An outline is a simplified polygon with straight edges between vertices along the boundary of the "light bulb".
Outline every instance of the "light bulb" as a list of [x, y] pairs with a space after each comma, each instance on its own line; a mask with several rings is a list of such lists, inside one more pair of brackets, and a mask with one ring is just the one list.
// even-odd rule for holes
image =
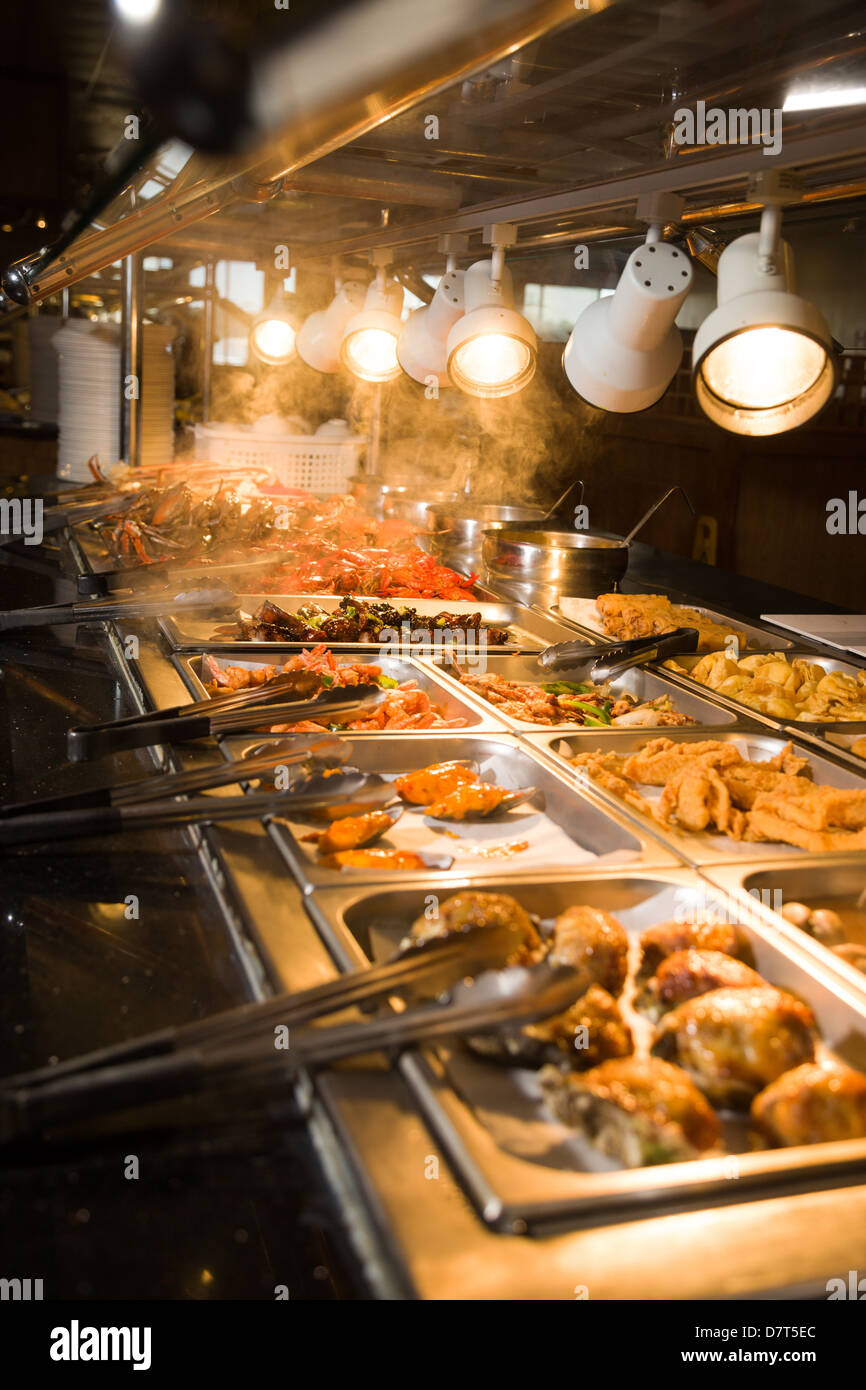
[[292, 324], [283, 319], [273, 318], [265, 318], [255, 324], [251, 331], [250, 343], [253, 350], [267, 365], [279, 365], [289, 360], [294, 353], [296, 332]]
[[813, 386], [823, 370], [827, 354], [821, 345], [804, 334], [777, 327], [760, 327], [736, 334], [711, 351], [704, 360], [702, 370], [707, 386], [718, 397], [737, 406], [750, 409], [770, 409], [794, 400]]
[[344, 353], [347, 364], [357, 374], [370, 381], [384, 380], [400, 371], [396, 353], [397, 339], [395, 335], [382, 329], [366, 328], [350, 335], [344, 344]]
[[454, 355], [453, 371], [467, 381], [482, 387], [505, 389], [525, 372], [531, 363], [532, 355], [526, 343], [504, 334], [492, 333], [474, 338], [457, 349]]

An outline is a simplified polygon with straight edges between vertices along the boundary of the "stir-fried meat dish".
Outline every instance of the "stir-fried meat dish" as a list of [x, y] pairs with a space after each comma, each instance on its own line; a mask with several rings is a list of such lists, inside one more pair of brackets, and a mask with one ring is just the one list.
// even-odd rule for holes
[[782, 1074], [755, 1097], [751, 1107], [751, 1118], [758, 1132], [773, 1146], [790, 1146], [862, 1138], [866, 1137], [866, 1076], [843, 1064], [807, 1062]]
[[586, 989], [593, 983], [600, 985], [616, 998], [623, 990], [628, 970], [628, 935], [617, 919], [603, 910], [583, 905], [577, 905], [569, 908], [556, 919], [549, 956], [552, 964], [564, 964], [578, 970], [586, 981]]
[[683, 668], [674, 658], [664, 663], [668, 668], [752, 709], [782, 719], [804, 722], [866, 721], [866, 669], [855, 674], [827, 670], [806, 658], [788, 658], [782, 653], [762, 653], [735, 660], [723, 652], [715, 652], [704, 657], [690, 669]]
[[395, 779], [394, 786], [397, 793], [405, 801], [416, 805], [427, 806], [441, 800], [460, 787], [477, 782], [480, 775], [479, 770], [457, 761], [432, 765], [417, 772], [406, 774]]
[[[810, 851], [834, 851], [866, 848], [866, 791], [813, 785], [808, 760], [793, 753], [789, 742], [768, 762], [748, 760], [734, 744], [711, 740], [678, 744], [664, 737], [647, 743], [638, 753], [628, 756], [598, 750], [577, 755], [572, 761], [596, 781], [635, 808], [670, 829], [691, 832], [724, 833], [735, 841], [787, 843]], [[638, 792], [637, 785], [662, 786], [661, 799], [653, 804]]]
[[371, 644], [382, 642], [384, 633], [392, 642], [404, 633], [428, 633], [431, 638], [451, 634], [483, 633], [487, 643], [498, 646], [509, 643], [509, 630], [484, 623], [481, 612], [422, 614], [412, 607], [354, 597], [344, 596], [333, 613], [309, 603], [297, 613], [287, 611], [267, 599], [250, 619], [241, 614], [235, 622], [217, 627], [215, 635], [245, 641], [270, 642], [330, 642]]
[[672, 953], [660, 963], [655, 975], [648, 980], [635, 1000], [635, 1007], [654, 1018], [688, 1000], [720, 988], [744, 988], [764, 984], [761, 976], [748, 965], [721, 951], [691, 948]]
[[716, 953], [723, 953], [750, 966], [754, 965], [753, 953], [747, 937], [739, 926], [710, 919], [691, 924], [671, 921], [657, 924], [645, 930], [640, 937], [641, 958], [637, 976], [638, 980], [657, 973], [663, 961], [672, 955], [692, 949]]
[[708, 1098], [717, 1105], [741, 1109], [747, 1107], [756, 1093], [789, 1069], [814, 1058], [815, 1021], [810, 1008], [792, 996], [767, 984], [748, 988], [720, 988], [683, 1003], [666, 1015], [659, 1027], [652, 1048], [653, 1054], [680, 1065]]
[[455, 661], [448, 668], [467, 688], [492, 704], [502, 713], [522, 721], [553, 726], [568, 724], [590, 727], [668, 727], [689, 725], [695, 722], [693, 718], [677, 711], [669, 694], [641, 702], [625, 690], [613, 695], [608, 685], [560, 680], [546, 683], [521, 682], [507, 679], [495, 673], [477, 673], [461, 669]]
[[732, 626], [718, 624], [693, 608], [672, 603], [666, 596], [653, 594], [636, 594], [606, 593], [597, 598], [596, 605], [605, 633], [613, 638], [628, 639], [663, 634], [681, 627], [696, 628], [699, 634], [698, 649], [702, 651], [714, 651], [724, 649], [726, 642], [733, 636], [741, 645], [746, 646], [746, 633]]
[[696, 1158], [717, 1145], [722, 1131], [717, 1115], [683, 1070], [654, 1058], [636, 1056], [609, 1060], [584, 1073], [564, 1072], [551, 1065], [540, 1072], [540, 1083], [549, 1109], [561, 1123], [575, 1130], [602, 1152], [629, 1168]]

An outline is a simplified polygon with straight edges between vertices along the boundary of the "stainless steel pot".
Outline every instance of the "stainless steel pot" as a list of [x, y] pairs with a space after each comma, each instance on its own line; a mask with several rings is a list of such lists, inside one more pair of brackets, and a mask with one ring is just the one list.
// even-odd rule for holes
[[429, 532], [429, 549], [437, 558], [457, 569], [471, 572], [480, 570], [482, 563], [482, 548], [485, 533], [523, 522], [537, 525], [545, 515], [544, 508], [529, 506], [481, 505], [467, 503], [430, 506], [427, 512], [427, 524]]
[[428, 530], [428, 509], [432, 506], [455, 503], [458, 495], [452, 491], [425, 490], [399, 486], [390, 488], [383, 496], [383, 514], [385, 518], [399, 518], [413, 523], [424, 531]]
[[516, 596], [536, 601], [562, 595], [593, 597], [614, 587], [624, 575], [628, 566], [629, 546], [623, 539], [589, 531], [533, 529], [530, 523], [523, 526], [509, 527], [485, 531], [482, 547], [482, 560], [487, 580], [494, 588], [505, 587]]

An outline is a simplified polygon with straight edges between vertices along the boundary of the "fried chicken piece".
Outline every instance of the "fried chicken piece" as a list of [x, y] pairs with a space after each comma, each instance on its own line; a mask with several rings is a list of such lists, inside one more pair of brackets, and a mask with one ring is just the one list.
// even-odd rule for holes
[[317, 842], [318, 852], [322, 855], [355, 849], [371, 843], [393, 827], [392, 817], [383, 811], [374, 811], [356, 816], [348, 816], [334, 821], [327, 831], [316, 832], [300, 837], [305, 841]]
[[433, 765], [413, 773], [407, 774], [395, 779], [394, 786], [397, 793], [403, 800], [413, 804], [427, 806], [448, 795], [459, 787], [479, 781], [479, 772], [454, 761]]
[[817, 830], [836, 828], [857, 832], [866, 828], [866, 790], [839, 788], [831, 786], [815, 786], [798, 777], [781, 786], [757, 796], [753, 804], [754, 809], [767, 810], [808, 829]]
[[674, 954], [694, 949], [703, 952], [723, 953], [750, 966], [755, 966], [750, 942], [740, 926], [709, 919], [692, 924], [670, 921], [657, 924], [645, 930], [640, 938], [641, 959], [637, 974], [638, 980], [657, 973], [663, 961]]
[[604, 1154], [619, 1161], [626, 1168], [692, 1159], [716, 1145], [720, 1138], [720, 1120], [683, 1070], [654, 1058], [630, 1057], [607, 1061], [585, 1073], [564, 1072], [553, 1066], [545, 1067], [538, 1076], [545, 1101], [557, 1120], [578, 1132]]
[[606, 753], [595, 751], [576, 755], [572, 760], [572, 765], [577, 767], [594, 781], [628, 803], [642, 814], [651, 817], [655, 814], [653, 805], [636, 791], [631, 784], [620, 775], [620, 769], [626, 759], [612, 752]]
[[460, 821], [469, 818], [487, 815], [494, 811], [509, 794], [508, 790], [482, 781], [471, 784], [464, 784], [428, 806], [427, 813], [430, 817]]
[[813, 1059], [815, 1021], [810, 1009], [791, 995], [766, 985], [749, 988], [720, 988], [680, 1004], [662, 1020], [652, 1046], [652, 1053], [681, 1066], [711, 1102], [724, 1107], [745, 1109], [756, 1093], [790, 1068]]
[[736, 637], [742, 647], [746, 645], [746, 633], [732, 626], [718, 624], [699, 611], [684, 605], [672, 604], [668, 596], [652, 594], [628, 595], [612, 593], [598, 596], [596, 605], [605, 633], [620, 638], [648, 636], [671, 631], [678, 627], [692, 627], [698, 630], [698, 650], [703, 651], [714, 651], [724, 648], [726, 642], [731, 636]]
[[567, 1059], [571, 1068], [585, 1070], [612, 1058], [630, 1056], [634, 1050], [633, 1038], [615, 1000], [602, 986], [592, 985], [587, 992], [566, 1011], [540, 1023], [497, 1033], [471, 1037], [466, 1041], [477, 1054], [496, 1061], [529, 1066]]
[[523, 958], [532, 958], [532, 953], [540, 954], [542, 949], [541, 939], [529, 916], [511, 895], [489, 892], [466, 891], [456, 894], [437, 905], [432, 905], [431, 915], [427, 916], [427, 911], [414, 922], [406, 942], [420, 942], [443, 936], [458, 935], [470, 928], [506, 924], [515, 928], [523, 949], [528, 954]]
[[794, 1146], [866, 1137], [866, 1078], [860, 1072], [841, 1064], [820, 1064], [807, 1062], [784, 1073], [758, 1094], [752, 1102], [751, 1117], [758, 1131], [774, 1146]]
[[804, 828], [777, 811], [757, 806], [747, 814], [748, 826], [744, 839], [753, 842], [777, 842], [793, 845], [812, 853], [832, 853], [842, 851], [866, 849], [866, 830], [855, 832], [840, 830], [817, 831]]
[[689, 763], [681, 771], [670, 778], [654, 808], [655, 818], [663, 825], [676, 825], [682, 829], [694, 832], [704, 831], [725, 833], [737, 840], [742, 838], [746, 828], [746, 820], [744, 814], [732, 806], [726, 782], [713, 767], [702, 769]]
[[663, 1013], [690, 999], [720, 988], [743, 988], [762, 985], [764, 981], [760, 975], [748, 965], [721, 951], [693, 948], [673, 952], [661, 962], [655, 975], [648, 980], [635, 999], [635, 1007], [652, 1019], [658, 1019]]
[[650, 741], [626, 759], [622, 767], [622, 776], [644, 785], [664, 786], [668, 779], [682, 770], [685, 764], [690, 764], [694, 768], [723, 767], [743, 761], [741, 752], [734, 744], [715, 740], [707, 740], [692, 742], [678, 742], [665, 738], [659, 738]]
[[577, 970], [585, 981], [584, 990], [593, 984], [599, 984], [614, 997], [620, 995], [625, 983], [628, 966], [628, 935], [617, 919], [605, 911], [584, 905], [576, 905], [569, 908], [556, 919], [549, 955], [550, 964], [566, 964]]

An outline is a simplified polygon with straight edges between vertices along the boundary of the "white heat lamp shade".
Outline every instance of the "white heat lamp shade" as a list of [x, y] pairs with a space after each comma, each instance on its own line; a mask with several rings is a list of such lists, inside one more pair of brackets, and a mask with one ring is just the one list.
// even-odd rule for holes
[[354, 375], [371, 382], [384, 382], [399, 376], [400, 366], [397, 356], [397, 341], [402, 329], [401, 313], [403, 297], [402, 288], [393, 282], [382, 286], [374, 280], [368, 288], [363, 309], [350, 318], [344, 330], [341, 346], [341, 361]]
[[682, 359], [682, 340], [674, 321], [691, 287], [693, 276], [688, 254], [662, 241], [644, 243], [629, 256], [614, 294], [593, 302], [580, 314], [563, 352], [563, 367], [570, 384], [581, 397], [593, 406], [615, 413], [631, 413], [647, 409], [663, 396]]
[[310, 314], [297, 333], [296, 350], [302, 361], [319, 372], [331, 374], [337, 372], [341, 366], [340, 349], [343, 335], [349, 320], [363, 309], [365, 298], [365, 287], [358, 282], [350, 281], [342, 285], [327, 308]]
[[465, 272], [464, 283], [465, 314], [452, 325], [447, 338], [447, 369], [452, 382], [467, 394], [484, 398], [498, 398], [515, 393], [528, 384], [535, 372], [537, 345], [536, 336], [527, 319], [513, 308], [513, 290], [510, 272], [504, 266], [498, 282], [491, 279], [492, 263], [487, 260], [477, 262]]
[[830, 329], [817, 308], [794, 292], [793, 260], [789, 244], [781, 242], [775, 270], [762, 270], [759, 261], [759, 234], [753, 233], [737, 239], [725, 249], [718, 264], [718, 307], [706, 318], [696, 334], [693, 353], [695, 391], [699, 404], [710, 419], [731, 432], [752, 436], [765, 436], [784, 432], [808, 421], [825, 405], [835, 388], [835, 367]]
[[397, 356], [403, 371], [414, 380], [428, 386], [432, 378], [440, 388], [450, 385], [447, 368], [447, 338], [452, 327], [464, 314], [464, 272], [456, 270], [447, 272], [441, 278], [430, 304], [413, 312], [403, 327], [397, 346]]
[[254, 319], [250, 329], [249, 342], [251, 351], [266, 365], [277, 366], [286, 364], [295, 355], [296, 339], [296, 328], [292, 321], [282, 293], [278, 292], [267, 307]]

